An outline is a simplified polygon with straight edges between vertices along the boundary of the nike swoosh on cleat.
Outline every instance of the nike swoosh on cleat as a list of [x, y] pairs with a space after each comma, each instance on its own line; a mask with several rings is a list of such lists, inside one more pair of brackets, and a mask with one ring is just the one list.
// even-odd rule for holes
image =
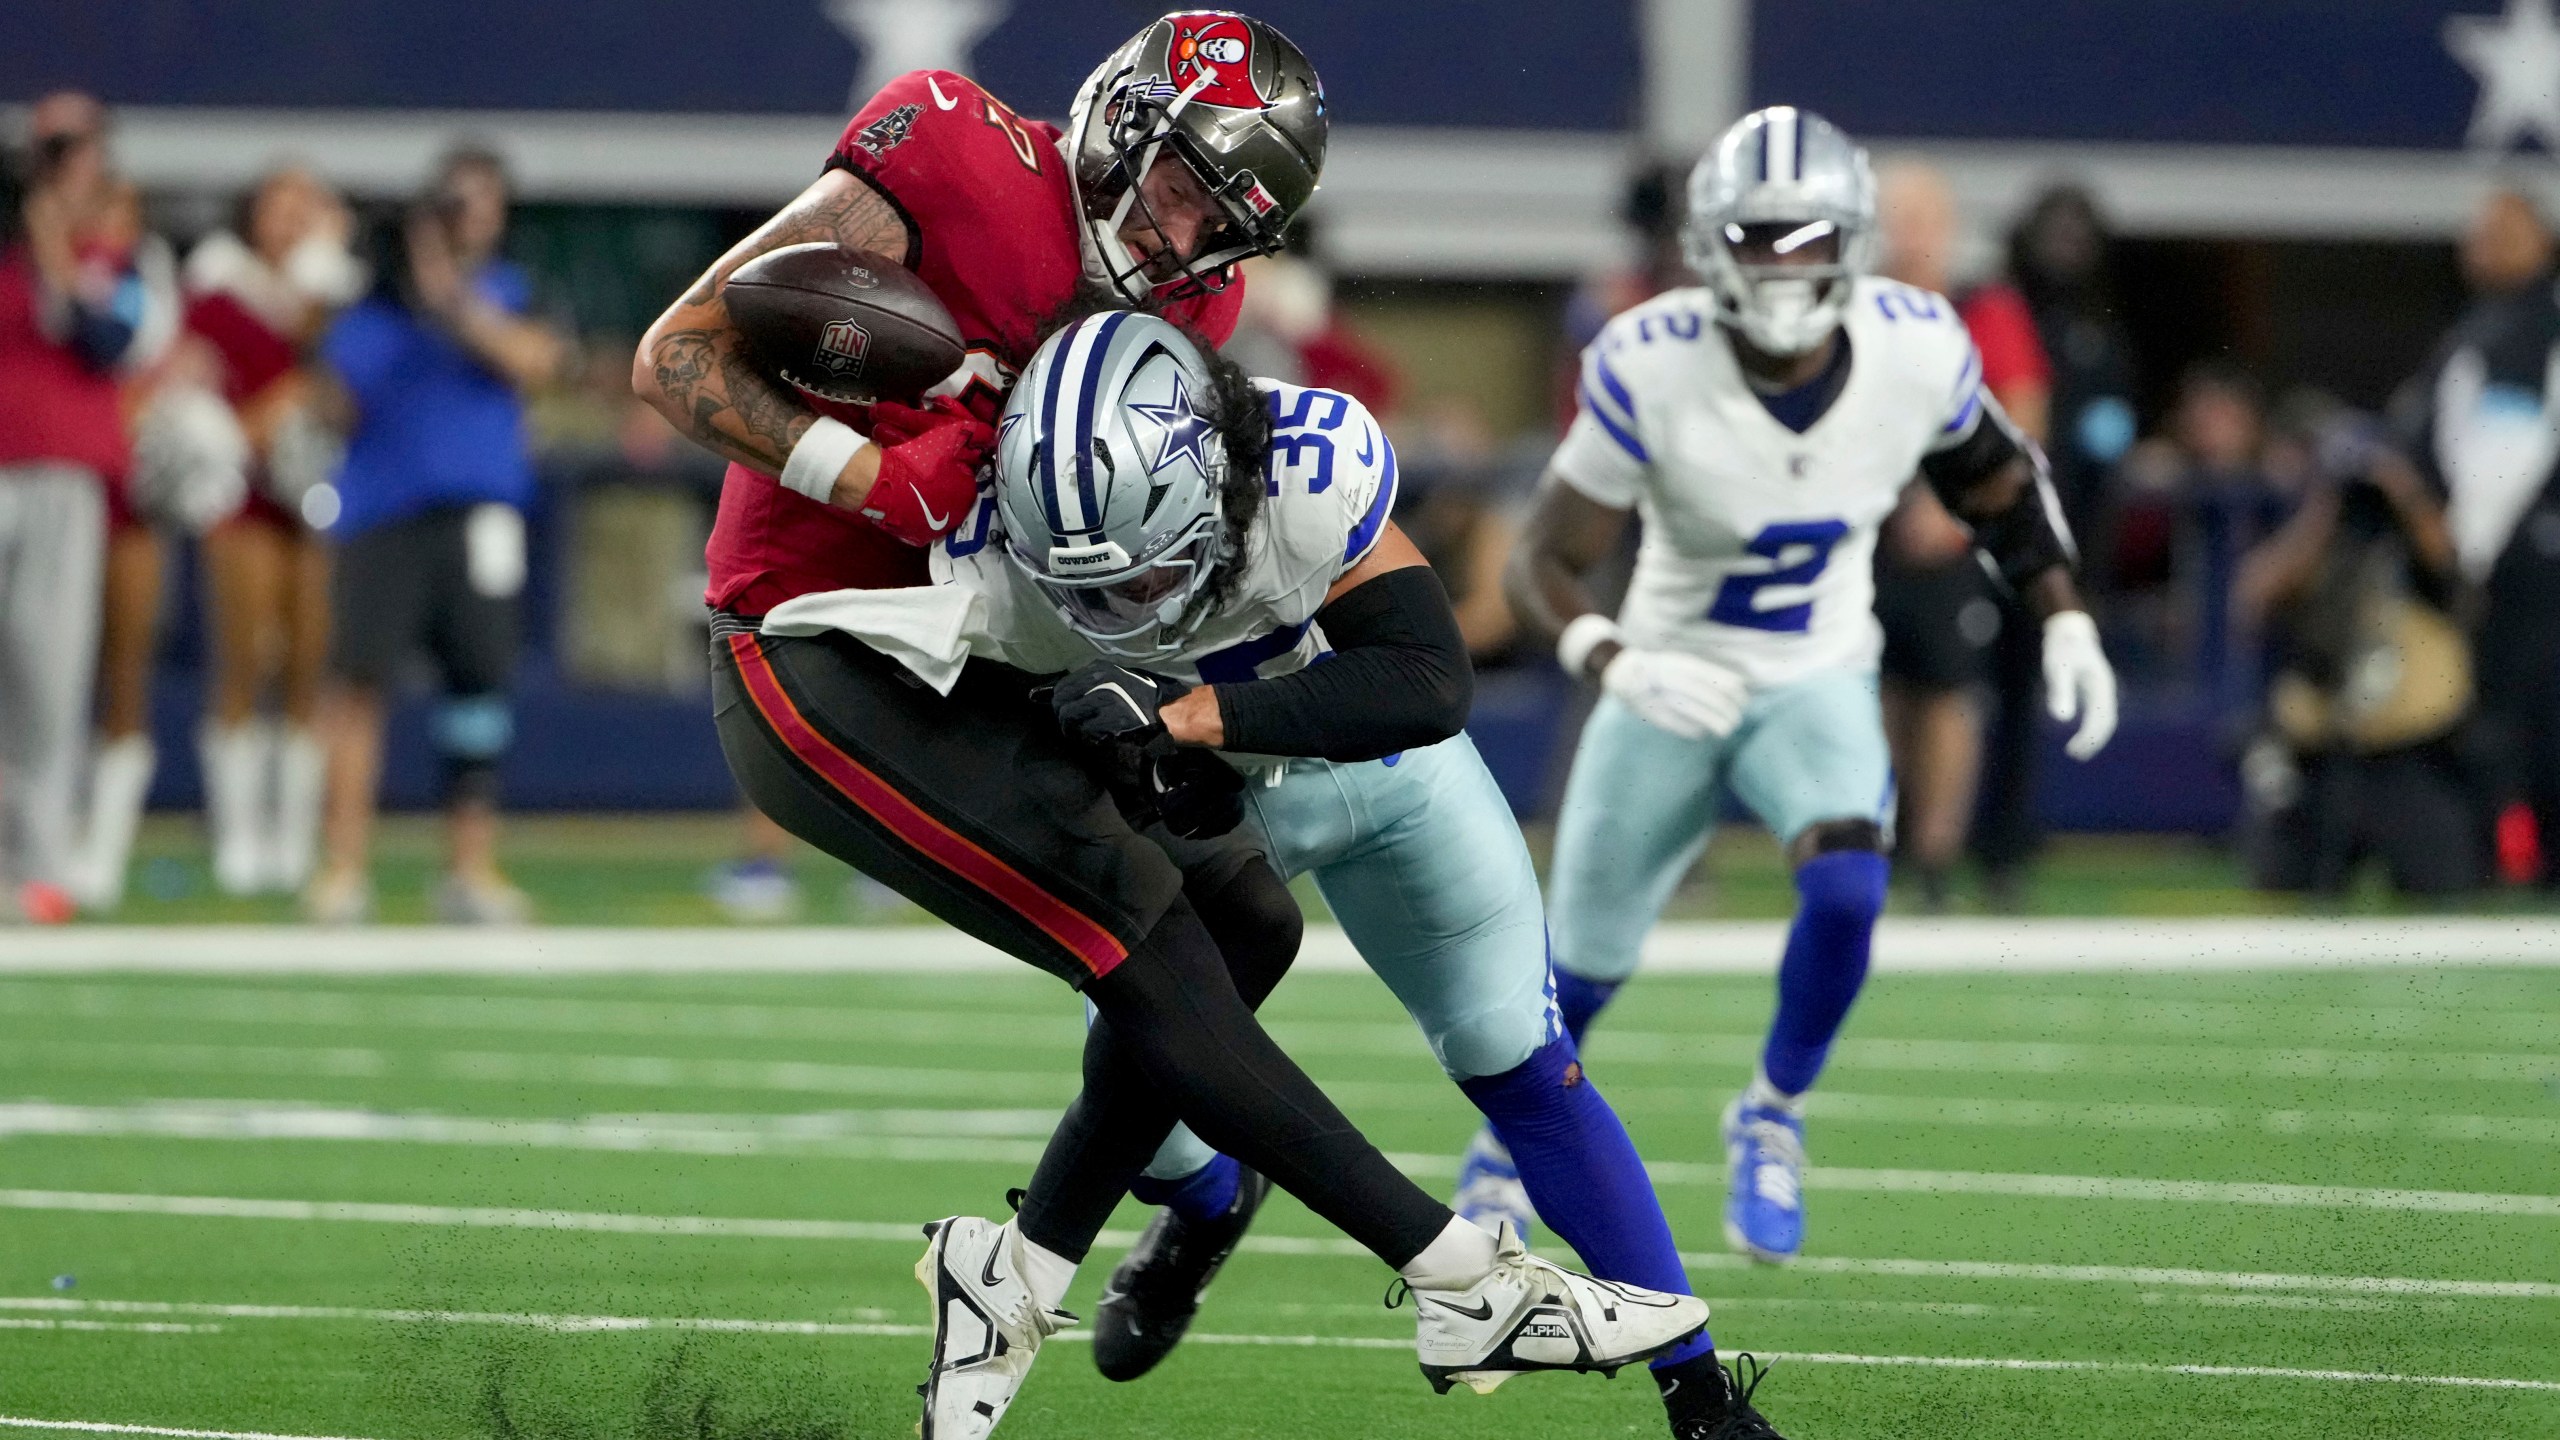
[[997, 1271], [997, 1262], [1001, 1246], [990, 1251], [985, 1264], [981, 1278], [984, 1285], [991, 1289], [996, 1287], [1002, 1283], [1002, 1278]]
[[1493, 1308], [1488, 1300], [1479, 1300], [1474, 1307], [1459, 1306], [1448, 1302], [1434, 1300], [1429, 1302], [1455, 1314], [1479, 1321], [1487, 1321], [1492, 1317]]
[[947, 111], [956, 107], [959, 102], [956, 98], [946, 98], [939, 89], [938, 85], [932, 77], [928, 75], [927, 83], [936, 107], [940, 110]]

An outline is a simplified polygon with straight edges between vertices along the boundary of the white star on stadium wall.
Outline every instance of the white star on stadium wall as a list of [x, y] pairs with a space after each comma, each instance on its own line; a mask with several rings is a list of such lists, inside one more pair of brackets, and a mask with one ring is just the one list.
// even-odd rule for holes
[[2479, 97], [2467, 138], [2474, 148], [2503, 149], [2536, 135], [2546, 149], [2560, 154], [2560, 22], [2556, 22], [2550, 0], [2507, 0], [2503, 16], [2454, 15], [2445, 22], [2446, 48], [2478, 79]]
[[851, 90], [849, 108], [857, 111], [887, 80], [911, 71], [931, 68], [969, 74], [973, 46], [1009, 12], [1012, 0], [821, 0], [827, 18], [862, 50], [862, 66]]

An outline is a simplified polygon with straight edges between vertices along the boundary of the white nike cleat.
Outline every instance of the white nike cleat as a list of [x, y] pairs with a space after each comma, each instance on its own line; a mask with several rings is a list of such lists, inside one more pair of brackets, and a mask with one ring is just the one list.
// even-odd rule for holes
[[914, 1271], [935, 1306], [932, 1370], [926, 1383], [918, 1387], [925, 1403], [918, 1431], [923, 1440], [981, 1440], [993, 1431], [1026, 1378], [1042, 1341], [1077, 1318], [1065, 1312], [1040, 1308], [1021, 1275], [1019, 1235], [1011, 1226], [976, 1217], [953, 1217], [925, 1226], [930, 1245]]
[[1486, 1277], [1464, 1291], [1416, 1290], [1418, 1356], [1423, 1373], [1439, 1393], [1460, 1382], [1488, 1394], [1513, 1375], [1541, 1370], [1598, 1371], [1611, 1375], [1621, 1366], [1651, 1357], [1699, 1332], [1710, 1318], [1706, 1301], [1592, 1278], [1531, 1256], [1512, 1226], [1505, 1222], [1498, 1231], [1496, 1265]]

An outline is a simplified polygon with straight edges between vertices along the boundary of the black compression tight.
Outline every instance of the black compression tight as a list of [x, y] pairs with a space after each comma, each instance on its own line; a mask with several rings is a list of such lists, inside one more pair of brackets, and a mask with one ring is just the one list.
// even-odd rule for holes
[[1053, 1135], [1022, 1209], [1022, 1233], [1045, 1248], [1080, 1261], [1121, 1196], [1180, 1117], [1208, 1144], [1255, 1168], [1394, 1267], [1410, 1261], [1444, 1230], [1452, 1213], [1389, 1164], [1262, 1030], [1238, 984], [1240, 978], [1266, 995], [1282, 967], [1249, 964], [1239, 977], [1191, 902], [1178, 899], [1138, 949], [1085, 991], [1099, 1012], [1085, 1050], [1085, 1089]]

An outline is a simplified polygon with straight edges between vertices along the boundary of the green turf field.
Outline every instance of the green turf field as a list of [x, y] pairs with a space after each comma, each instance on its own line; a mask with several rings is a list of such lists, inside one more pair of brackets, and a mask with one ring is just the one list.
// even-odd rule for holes
[[[683, 813], [662, 815], [547, 814], [510, 817], [503, 854], [511, 874], [532, 896], [543, 922], [597, 925], [697, 925], [723, 922], [703, 886], [708, 872], [737, 853], [739, 823], [728, 815]], [[2019, 907], [2029, 913], [2064, 915], [2185, 915], [2414, 912], [2427, 908], [2393, 897], [2373, 874], [2345, 901], [2318, 902], [2252, 891], [2225, 848], [2194, 836], [2056, 835]], [[119, 923], [277, 922], [295, 918], [296, 904], [287, 897], [228, 898], [213, 890], [201, 827], [192, 816], [154, 815], [144, 825], [125, 904], [106, 919]], [[1784, 918], [1796, 903], [1789, 872], [1772, 839], [1752, 826], [1720, 830], [1703, 863], [1666, 912], [1672, 918]], [[411, 924], [428, 918], [427, 894], [441, 854], [440, 829], [430, 816], [386, 816], [377, 848], [379, 919]], [[804, 847], [793, 861], [805, 900], [798, 920], [814, 923], [906, 923], [926, 918], [885, 890], [852, 882], [844, 865]], [[2551, 901], [2532, 891], [2493, 891], [2467, 898], [2454, 908], [2495, 914], [2549, 909]], [[1958, 914], [1988, 909], [1973, 876], [1965, 875], [1952, 900]], [[1533, 823], [1526, 829], [1533, 856], [1544, 866], [1550, 827]], [[1311, 915], [1323, 912], [1311, 884], [1298, 887]], [[1897, 891], [1893, 905], [1907, 912], [1918, 897]]]
[[[999, 1209], [1071, 1088], [1078, 1022], [1062, 990], [1032, 975], [285, 979], [0, 975], [0, 1417], [388, 1440], [820, 1440], [908, 1434], [924, 1349], [917, 1221]], [[1651, 1159], [1724, 1347], [1782, 1355], [1761, 1399], [1791, 1437], [2560, 1437], [2560, 969], [1883, 977], [1863, 1001], [1814, 1109], [1809, 1258], [1790, 1270], [1749, 1269], [1720, 1252], [1714, 1114], [1743, 1076], [1768, 1002], [1765, 979], [1641, 979], [1594, 1036], [1589, 1063]], [[1650, 1436], [1663, 1432], [1644, 1382], [1541, 1375], [1489, 1396], [1433, 1396], [1412, 1367], [1409, 1312], [1380, 1308], [1385, 1271], [1282, 1200], [1214, 1290], [1195, 1342], [1137, 1386], [1106, 1385], [1074, 1342], [1054, 1346], [1000, 1434], [1012, 1437]], [[1374, 980], [1309, 973], [1271, 1002], [1275, 1030], [1382, 1145], [1441, 1187], [1471, 1116]], [[1081, 1275], [1069, 1307], [1089, 1311], [1110, 1253]]]

